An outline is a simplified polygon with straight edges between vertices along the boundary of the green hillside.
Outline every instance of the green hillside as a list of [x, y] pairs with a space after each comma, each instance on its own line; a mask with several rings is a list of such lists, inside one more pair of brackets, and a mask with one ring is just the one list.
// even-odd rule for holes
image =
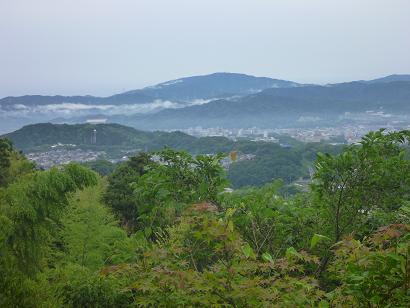
[[[236, 160], [229, 166], [228, 175], [231, 185], [235, 188], [252, 185], [262, 185], [276, 179], [281, 179], [287, 184], [291, 183], [299, 178], [309, 176], [308, 169], [316, 158], [316, 152], [332, 153], [336, 154], [342, 150], [342, 146], [334, 146], [322, 143], [304, 144], [288, 137], [277, 136], [281, 143], [294, 144], [290, 147], [282, 147], [279, 143], [256, 142], [245, 140], [235, 141], [222, 137], [208, 137], [198, 138], [179, 132], [147, 132], [116, 124], [100, 124], [96, 125], [86, 124], [69, 125], [44, 123], [26, 126], [5, 136], [11, 140], [16, 148], [24, 152], [49, 150], [50, 146], [58, 143], [65, 144], [76, 144], [76, 148], [104, 151], [108, 158], [120, 158], [141, 151], [149, 152], [161, 150], [165, 147], [169, 147], [179, 150], [183, 150], [195, 155], [202, 154], [228, 153], [232, 151], [236, 151], [244, 156], [251, 154], [249, 158]], [[94, 128], [96, 132], [96, 139], [93, 140]]]
[[148, 132], [140, 131], [133, 128], [117, 124], [77, 124], [73, 125], [65, 124], [40, 123], [26, 126], [14, 132], [4, 135], [4, 136], [12, 141], [16, 148], [25, 151], [34, 150], [59, 143], [66, 144], [74, 144], [78, 146], [99, 148], [116, 147], [120, 146], [125, 148], [146, 147], [151, 150], [167, 145], [171, 146], [178, 145], [178, 143], [188, 144], [196, 139], [188, 135], [180, 133]]

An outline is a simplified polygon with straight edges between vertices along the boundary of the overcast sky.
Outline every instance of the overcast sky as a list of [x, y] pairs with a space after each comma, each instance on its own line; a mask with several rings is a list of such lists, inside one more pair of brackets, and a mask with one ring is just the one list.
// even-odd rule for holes
[[394, 73], [410, 73], [410, 0], [0, 0], [0, 96], [32, 94], [56, 94], [71, 95], [78, 94], [107, 95], [141, 87], [180, 77], [224, 71], [244, 73], [303, 82], [322, 83], [374, 78]]

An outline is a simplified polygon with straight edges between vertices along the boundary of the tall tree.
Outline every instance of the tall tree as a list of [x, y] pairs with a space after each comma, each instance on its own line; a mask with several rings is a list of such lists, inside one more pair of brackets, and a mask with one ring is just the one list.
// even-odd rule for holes
[[[367, 134], [358, 145], [352, 145], [341, 154], [336, 156], [319, 154], [316, 166], [315, 181], [312, 187], [315, 198], [322, 216], [322, 232], [330, 237], [334, 243], [339, 242], [344, 235], [354, 232], [357, 238], [361, 238], [373, 232], [383, 225], [393, 222], [392, 213], [398, 210], [409, 197], [410, 189], [410, 161], [406, 158], [405, 147], [409, 141], [410, 133], [406, 131], [388, 133], [381, 130]], [[327, 254], [319, 271], [323, 271], [329, 259], [329, 254]]]
[[70, 164], [60, 168], [56, 168], [43, 172], [39, 171], [35, 173], [22, 176], [6, 187], [0, 190], [0, 267], [2, 275], [0, 277], [0, 306], [26, 306], [34, 299], [27, 294], [33, 295], [33, 281], [36, 277], [36, 274], [44, 268], [50, 242], [55, 234], [62, 215], [68, 204], [69, 194], [79, 189], [96, 183], [96, 175], [89, 170], [74, 164]]
[[136, 156], [132, 157], [126, 162], [118, 166], [115, 170], [108, 178], [108, 185], [104, 197], [104, 201], [111, 207], [113, 211], [119, 218], [123, 226], [130, 231], [134, 229], [135, 227], [137, 216], [137, 204], [133, 196], [133, 189], [130, 185], [137, 181], [139, 177], [145, 173], [148, 167], [152, 162], [149, 155], [145, 153], [141, 153]]
[[8, 170], [11, 164], [10, 159], [11, 159], [12, 145], [10, 141], [8, 139], [0, 138], [0, 186], [4, 186], [7, 182]]

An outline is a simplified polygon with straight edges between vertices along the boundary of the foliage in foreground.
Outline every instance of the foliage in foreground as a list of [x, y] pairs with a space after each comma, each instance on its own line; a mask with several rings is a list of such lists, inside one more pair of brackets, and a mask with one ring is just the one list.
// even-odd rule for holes
[[[410, 211], [409, 206], [410, 162], [405, 154], [410, 132], [385, 133], [381, 131], [367, 134], [361, 144], [349, 147], [340, 155], [318, 155], [315, 179], [310, 191], [287, 199], [280, 195], [282, 184], [279, 180], [263, 187], [223, 193], [227, 184], [223, 170], [219, 163], [222, 156], [193, 156], [167, 149], [156, 154], [156, 163], [148, 155], [142, 154], [121, 165], [106, 180], [82, 167], [71, 165], [46, 171], [19, 168], [20, 172], [10, 171], [16, 157], [9, 145], [3, 147], [9, 155], [3, 157], [1, 168], [6, 171], [0, 190], [0, 306], [17, 307], [122, 307], [142, 306], [309, 307], [407, 307], [410, 300]], [[20, 165], [26, 165], [20, 156]]]

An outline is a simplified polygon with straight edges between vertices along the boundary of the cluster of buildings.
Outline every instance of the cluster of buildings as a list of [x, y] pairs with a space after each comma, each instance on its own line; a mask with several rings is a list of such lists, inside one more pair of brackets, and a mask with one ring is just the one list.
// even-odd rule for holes
[[336, 137], [343, 137], [348, 142], [355, 142], [360, 139], [362, 135], [368, 131], [363, 127], [357, 126], [345, 127], [327, 127], [305, 128], [293, 128], [271, 129], [264, 129], [255, 127], [247, 128], [226, 128], [218, 127], [204, 128], [199, 126], [179, 130], [185, 133], [197, 137], [225, 137], [235, 141], [242, 139], [245, 139], [253, 141], [259, 141], [279, 143], [279, 140], [273, 136], [286, 135], [303, 142], [317, 142], [329, 140]]
[[[350, 144], [359, 142], [364, 135], [371, 131], [377, 130], [381, 127], [385, 128], [389, 131], [405, 129], [410, 129], [410, 118], [404, 115], [393, 115], [385, 113], [381, 110], [378, 110], [355, 114], [346, 112], [341, 119], [340, 125], [325, 127], [322, 126], [306, 128], [308, 127], [281, 128], [271, 129], [254, 127], [248, 128], [230, 128], [216, 127], [204, 128], [200, 126], [178, 130], [196, 137], [225, 137], [235, 141], [243, 139], [254, 141], [258, 141], [279, 143], [278, 136], [285, 135], [303, 142], [320, 142], [324, 141], [333, 144], [347, 143]], [[40, 167], [46, 169], [59, 164], [66, 164], [70, 162], [82, 162], [93, 161], [107, 154], [103, 151], [97, 151], [78, 149], [75, 144], [63, 144], [59, 143], [54, 145], [48, 151], [28, 153], [27, 158], [35, 162]], [[235, 161], [249, 160], [254, 159], [255, 156], [251, 154], [236, 153], [234, 160], [231, 155], [220, 162], [227, 169], [231, 163]], [[132, 149], [134, 150], [121, 151], [121, 158], [115, 159], [109, 160], [115, 162], [127, 160], [129, 156], [134, 154], [141, 149]], [[91, 133], [90, 138], [90, 144], [97, 144], [97, 132], [95, 128]], [[106, 119], [95, 119], [88, 121], [91, 123], [104, 123]], [[281, 144], [284, 148], [288, 145]], [[384, 122], [379, 122], [382, 118]]]
[[274, 133], [281, 135], [286, 135], [303, 142], [313, 142], [330, 141], [333, 139], [340, 139], [339, 142], [348, 142], [352, 143], [357, 141], [364, 134], [364, 130], [362, 130], [357, 127], [353, 128], [339, 127], [317, 127], [315, 128], [292, 128], [276, 129]]
[[[274, 136], [284, 135], [289, 136], [297, 140], [304, 142], [318, 142], [327, 141], [330, 143], [346, 143], [350, 144], [359, 142], [363, 136], [370, 131], [374, 131], [383, 127], [388, 131], [392, 131], [406, 129], [410, 129], [409, 121], [392, 121], [382, 124], [373, 122], [365, 123], [359, 125], [353, 122], [349, 124], [325, 127], [321, 126], [308, 128], [306, 127], [283, 128], [269, 129], [253, 127], [251, 128], [231, 128], [213, 127], [209, 128], [195, 127], [179, 130], [185, 133], [197, 137], [213, 137], [217, 136], [229, 138], [234, 141], [245, 139], [255, 141], [273, 142], [277, 143], [280, 141]], [[385, 114], [378, 112], [368, 112], [373, 116], [374, 113], [379, 117], [390, 117], [390, 114]]]
[[[190, 135], [198, 137], [214, 137], [216, 136], [225, 137], [235, 141], [244, 138], [253, 141], [278, 142], [277, 135], [286, 135], [303, 142], [315, 142], [328, 141], [331, 143], [357, 143], [367, 132], [385, 128], [389, 131], [405, 129], [410, 129], [410, 115], [401, 114], [393, 114], [387, 113], [382, 109], [355, 113], [351, 112], [346, 112], [335, 120], [336, 122], [322, 125], [315, 127], [304, 126], [289, 128], [260, 128], [256, 127], [246, 128], [234, 128], [212, 127], [205, 128], [200, 126], [179, 130]], [[318, 117], [301, 117], [299, 122], [312, 122], [322, 120]]]
[[[255, 127], [247, 128], [232, 128], [214, 127], [204, 128], [200, 126], [195, 127], [191, 127], [187, 129], [177, 129], [177, 130], [196, 137], [225, 137], [234, 141], [242, 138], [246, 138], [254, 141], [277, 142], [279, 141], [271, 135], [275, 131], [272, 129], [263, 129]], [[175, 130], [168, 130], [171, 131], [177, 131]]]
[[297, 140], [304, 142], [316, 142], [327, 141], [332, 144], [337, 143], [345, 143], [350, 144], [359, 142], [364, 135], [371, 131], [379, 130], [382, 126], [387, 131], [395, 131], [403, 129], [409, 129], [409, 127], [403, 126], [397, 126], [387, 125], [383, 126], [373, 125], [343, 125], [345, 126], [333, 127], [300, 128], [275, 129], [274, 132], [279, 135], [287, 135]]
[[35, 162], [38, 167], [45, 169], [51, 168], [53, 165], [67, 164], [71, 162], [84, 162], [96, 160], [101, 156], [107, 154], [103, 151], [95, 151], [78, 149], [56, 148], [51, 149], [51, 150], [43, 152], [35, 152], [26, 154], [26, 157], [30, 160]]

